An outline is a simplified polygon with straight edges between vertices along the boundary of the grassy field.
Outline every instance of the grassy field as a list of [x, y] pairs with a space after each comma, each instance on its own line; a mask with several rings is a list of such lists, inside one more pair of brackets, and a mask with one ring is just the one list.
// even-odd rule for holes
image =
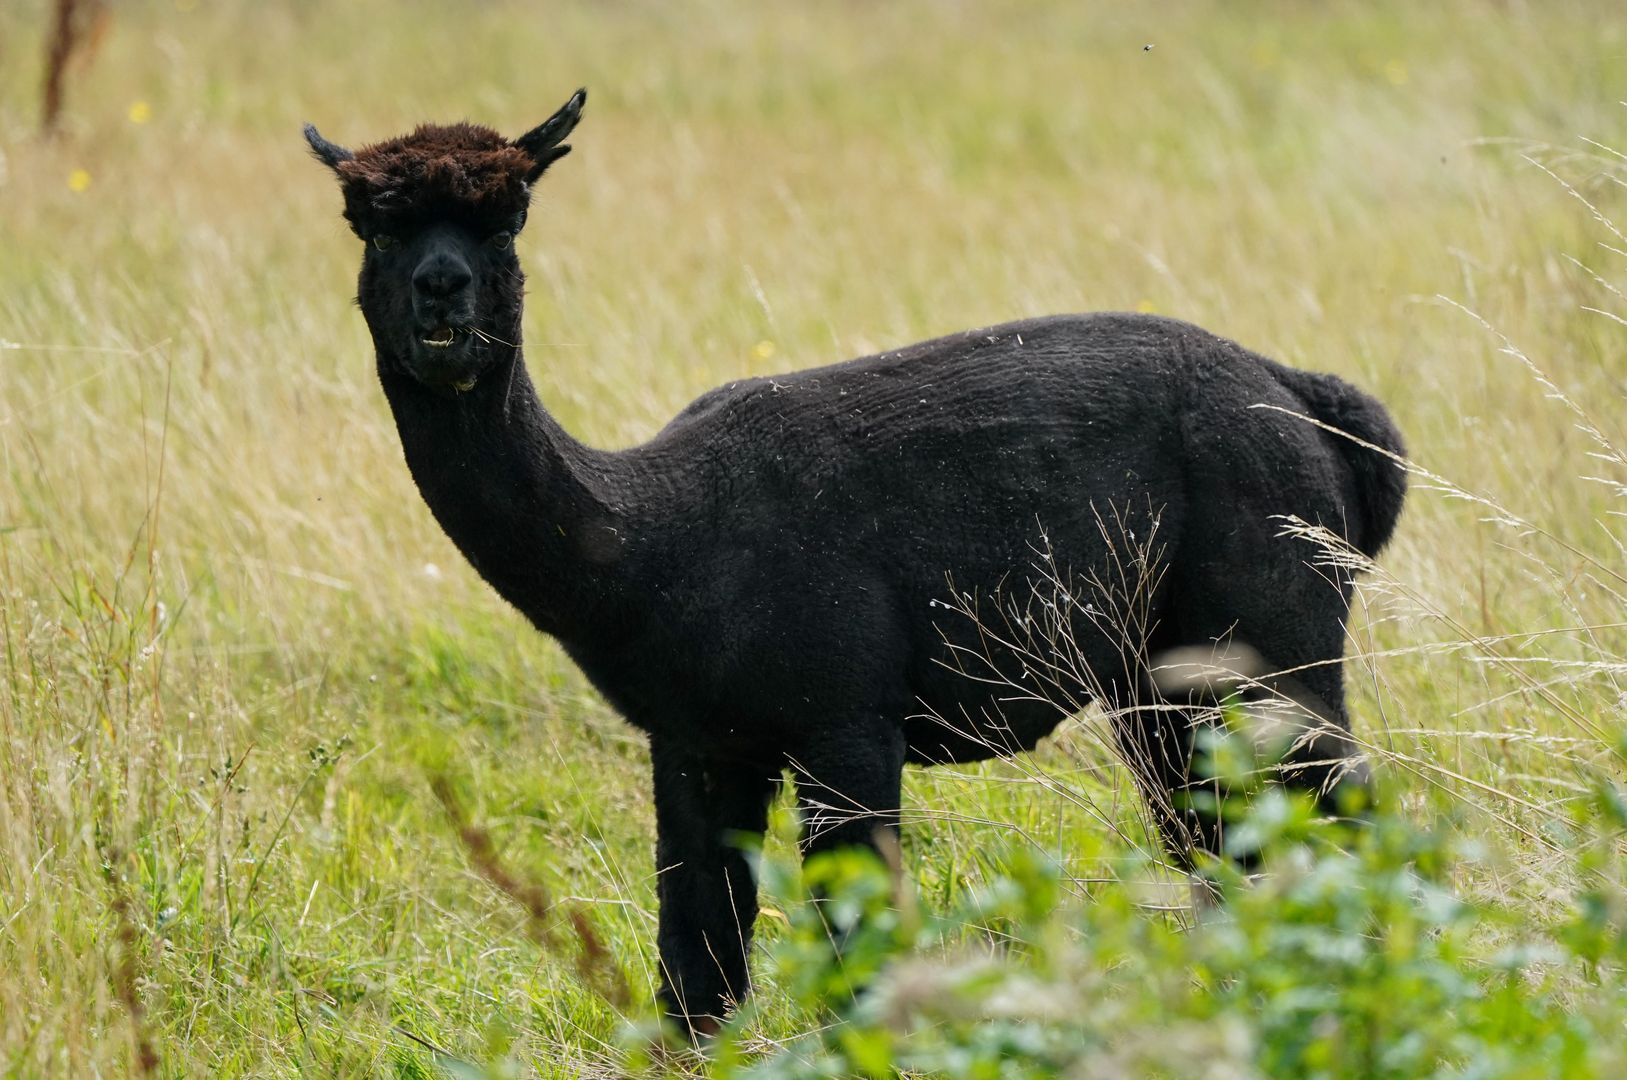
[[[834, 360], [978, 324], [1060, 311], [1139, 308], [1187, 318], [1291, 363], [1343, 374], [1389, 402], [1421, 469], [1399, 534], [1351, 627], [1357, 732], [1408, 814], [1482, 840], [1490, 856], [1455, 884], [1538, 926], [1568, 905], [1580, 872], [1561, 823], [1613, 754], [1627, 722], [1627, 554], [1627, 299], [1627, 112], [1627, 16], [1616, 3], [737, 4], [563, 6], [194, 2], [119, 4], [94, 59], [74, 73], [61, 136], [36, 135], [45, 4], [10, 3], [0, 45], [0, 1069], [17, 1076], [127, 1075], [142, 1031], [170, 1075], [432, 1075], [433, 1045], [469, 1061], [509, 1060], [524, 1075], [616, 1074], [623, 1028], [647, 1015], [655, 978], [652, 826], [644, 748], [563, 657], [488, 590], [439, 533], [408, 479], [351, 291], [359, 247], [343, 226], [332, 178], [305, 154], [300, 121], [353, 145], [432, 119], [472, 118], [519, 134], [585, 83], [593, 94], [572, 156], [547, 176], [520, 249], [530, 280], [527, 357], [549, 407], [595, 445], [631, 445], [717, 381]], [[1081, 905], [1132, 864], [1141, 833], [1128, 788], [1087, 715], [1024, 762], [908, 776], [905, 861], [925, 905], [945, 909], [996, 871], [1013, 836], [1057, 860]], [[480, 878], [429, 785], [443, 774], [507, 862], [588, 910], [634, 986], [633, 1004], [616, 1010], [525, 934], [525, 915]], [[770, 1048], [809, 1024], [768, 975], [753, 1037]]]

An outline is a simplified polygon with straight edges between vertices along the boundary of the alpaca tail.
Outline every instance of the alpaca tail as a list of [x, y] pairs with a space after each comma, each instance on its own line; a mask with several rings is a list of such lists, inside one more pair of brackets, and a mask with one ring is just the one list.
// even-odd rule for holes
[[1337, 445], [1354, 477], [1360, 519], [1351, 523], [1349, 542], [1369, 558], [1376, 556], [1392, 536], [1403, 505], [1406, 489], [1406, 471], [1397, 459], [1406, 455], [1403, 439], [1384, 406], [1374, 398], [1335, 376], [1276, 366], [1278, 379], [1307, 405], [1312, 415], [1330, 430], [1324, 434]]

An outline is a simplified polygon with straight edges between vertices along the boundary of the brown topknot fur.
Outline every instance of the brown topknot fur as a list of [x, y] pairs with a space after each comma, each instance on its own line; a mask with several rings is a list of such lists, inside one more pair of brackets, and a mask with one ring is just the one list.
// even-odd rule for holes
[[530, 195], [527, 177], [536, 168], [533, 157], [488, 127], [466, 123], [447, 125], [421, 125], [409, 134], [360, 148], [352, 159], [339, 162], [335, 167], [343, 185], [347, 219], [355, 226], [374, 214], [502, 216], [524, 212]]

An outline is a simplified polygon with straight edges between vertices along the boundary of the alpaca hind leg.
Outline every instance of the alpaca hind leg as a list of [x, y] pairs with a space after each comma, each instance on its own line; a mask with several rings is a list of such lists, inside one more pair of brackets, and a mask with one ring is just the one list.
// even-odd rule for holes
[[1191, 869], [1197, 852], [1222, 855], [1224, 836], [1223, 820], [1218, 812], [1219, 793], [1214, 784], [1196, 773], [1194, 759], [1200, 729], [1214, 714], [1176, 702], [1158, 692], [1149, 675], [1143, 674], [1135, 692], [1112, 695], [1112, 726], [1119, 754], [1143, 796], [1162, 844], [1180, 868]]
[[[1175, 631], [1182, 648], [1154, 660], [1155, 673], [1167, 694], [1208, 702], [1228, 693], [1241, 705], [1236, 714], [1262, 758], [1288, 786], [1311, 793], [1325, 811], [1334, 812], [1366, 797], [1367, 773], [1347, 715], [1342, 667], [1351, 584], [1345, 573], [1313, 565], [1315, 548], [1293, 539], [1261, 536], [1254, 547], [1230, 560], [1226, 548], [1206, 574], [1188, 574], [1176, 590]], [[1219, 673], [1218, 677], [1184, 678], [1172, 656], [1184, 663]], [[1245, 567], [1242, 572], [1228, 572], [1232, 565]]]

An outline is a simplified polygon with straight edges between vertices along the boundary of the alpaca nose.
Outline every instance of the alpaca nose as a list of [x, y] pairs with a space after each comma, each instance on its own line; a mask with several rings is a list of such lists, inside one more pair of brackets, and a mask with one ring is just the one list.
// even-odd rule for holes
[[463, 260], [444, 253], [437, 253], [423, 260], [414, 271], [412, 283], [415, 294], [423, 300], [445, 300], [457, 298], [472, 283], [472, 272]]

